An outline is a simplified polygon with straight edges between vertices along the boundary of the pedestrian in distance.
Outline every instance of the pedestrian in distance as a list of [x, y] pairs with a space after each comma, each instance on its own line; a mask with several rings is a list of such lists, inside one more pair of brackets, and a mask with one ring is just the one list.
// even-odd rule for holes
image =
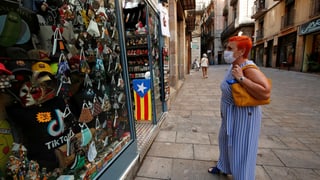
[[208, 71], [209, 61], [206, 53], [204, 53], [201, 59], [200, 65], [201, 65], [202, 72], [203, 76], [203, 78], [208, 78], [207, 69]]
[[199, 71], [200, 67], [200, 64], [198, 59], [196, 58], [193, 63], [192, 69], [196, 69], [194, 70]]
[[220, 153], [217, 165], [208, 169], [208, 173], [217, 174], [232, 175], [234, 180], [254, 180], [255, 178], [256, 161], [262, 114], [261, 106], [236, 106], [233, 99], [231, 87], [229, 80], [235, 80], [239, 83], [254, 97], [261, 100], [270, 98], [271, 86], [266, 76], [259, 70], [255, 68], [248, 68], [242, 71], [242, 67], [248, 65], [252, 65], [256, 66], [254, 62], [248, 59], [248, 55], [252, 47], [252, 41], [250, 37], [246, 36], [235, 36], [230, 38], [229, 38], [226, 50], [224, 52], [224, 58], [226, 62], [231, 64], [225, 75], [224, 80], [221, 82], [220, 87], [222, 92], [221, 97], [220, 109], [221, 111], [221, 124], [218, 137], [219, 143], [219, 149]]

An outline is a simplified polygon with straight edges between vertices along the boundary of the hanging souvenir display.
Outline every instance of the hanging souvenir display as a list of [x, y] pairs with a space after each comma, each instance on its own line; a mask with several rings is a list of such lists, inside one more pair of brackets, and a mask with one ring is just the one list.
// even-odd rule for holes
[[66, 46], [63, 38], [62, 35], [63, 28], [59, 26], [57, 27], [53, 26], [54, 31], [53, 38], [53, 45], [52, 54], [54, 57], [57, 52], [59, 56], [61, 54], [59, 53], [65, 52], [63, 53], [68, 53], [67, 48]]
[[95, 159], [97, 155], [97, 151], [95, 143], [95, 141], [91, 141], [91, 143], [90, 143], [88, 152], [87, 157], [89, 162], [94, 162]]
[[111, 108], [111, 104], [107, 94], [105, 93], [103, 97], [102, 103], [101, 106], [102, 111], [105, 112], [109, 111]]
[[88, 27], [87, 32], [93, 37], [99, 37], [100, 35], [99, 27], [98, 26], [97, 22], [93, 19], [91, 19], [89, 24]]
[[[59, 176], [64, 174], [77, 179], [93, 179], [103, 167], [109, 166], [110, 160], [119, 155], [120, 149], [130, 141], [130, 130], [126, 99], [125, 82], [120, 56], [118, 21], [114, 1], [107, 1], [49, 0], [45, 1], [35, 1], [30, 10], [34, 12], [37, 25], [30, 24], [31, 20], [25, 20], [24, 15], [14, 12], [7, 12], [6, 17], [2, 14], [0, 18], [17, 17], [17, 23], [5, 24], [0, 40], [5, 47], [0, 47], [1, 52], [4, 52], [4, 60], [0, 58], [0, 89], [13, 96], [16, 101], [6, 108], [8, 119], [18, 126], [17, 141], [25, 149], [19, 148], [22, 153], [13, 154], [8, 160], [4, 179], [59, 179]], [[17, 44], [28, 53], [21, 51], [10, 52], [8, 49]], [[14, 27], [19, 27], [19, 33], [8, 30]], [[32, 42], [31, 47], [27, 42]], [[125, 133], [127, 138], [122, 138]]]
[[92, 139], [92, 134], [86, 123], [83, 123], [78, 125], [81, 127], [81, 145], [79, 145], [83, 147], [89, 144]]
[[87, 103], [84, 102], [83, 105], [79, 119], [79, 122], [86, 123], [88, 123], [92, 121], [93, 119], [93, 115], [90, 108]]
[[[77, 121], [75, 116], [71, 110], [70, 111], [70, 106], [67, 104], [63, 112], [62, 119], [63, 117], [63, 121], [65, 125], [65, 130], [69, 129], [70, 131], [75, 132], [76, 132], [76, 133], [80, 131], [78, 124], [78, 121]], [[68, 136], [69, 138], [69, 135]]]
[[67, 143], [66, 147], [67, 145], [67, 149], [66, 153], [67, 151], [66, 155], [69, 156], [72, 154], [74, 154], [74, 146], [72, 146], [71, 141], [71, 140], [75, 135], [72, 129], [70, 127], [67, 139]]
[[56, 75], [58, 86], [57, 90], [56, 95], [65, 98], [69, 97], [69, 92], [71, 84], [70, 72], [70, 68], [68, 62], [68, 61], [64, 53], [61, 53], [59, 59], [58, 65], [58, 69]]
[[98, 99], [96, 95], [93, 100], [93, 105], [92, 109], [93, 107], [92, 112], [93, 116], [97, 116], [98, 115], [102, 112], [101, 103], [99, 99], [99, 97]]
[[88, 63], [84, 52], [83, 48], [82, 46], [80, 53], [80, 63], [79, 68], [81, 73], [89, 74], [91, 71], [91, 69]]

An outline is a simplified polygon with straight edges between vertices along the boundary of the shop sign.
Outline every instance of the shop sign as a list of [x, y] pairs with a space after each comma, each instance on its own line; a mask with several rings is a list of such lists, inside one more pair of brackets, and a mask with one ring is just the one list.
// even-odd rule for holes
[[190, 48], [195, 49], [199, 49], [199, 45], [195, 44], [192, 44], [192, 47]]
[[163, 6], [162, 3], [159, 3], [158, 5], [158, 9], [160, 13], [160, 19], [161, 31], [163, 36], [170, 37], [169, 24], [169, 15], [167, 7]]
[[320, 18], [315, 20], [314, 20], [304, 24], [300, 26], [300, 33], [298, 34], [303, 35], [308, 34], [313, 32], [318, 31], [320, 30]]

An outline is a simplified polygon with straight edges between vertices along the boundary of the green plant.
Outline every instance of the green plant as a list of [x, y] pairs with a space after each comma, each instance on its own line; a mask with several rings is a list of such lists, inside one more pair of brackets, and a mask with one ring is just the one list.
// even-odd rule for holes
[[313, 72], [320, 72], [320, 59], [319, 52], [314, 52], [307, 55], [308, 62], [307, 60], [308, 67], [308, 71]]

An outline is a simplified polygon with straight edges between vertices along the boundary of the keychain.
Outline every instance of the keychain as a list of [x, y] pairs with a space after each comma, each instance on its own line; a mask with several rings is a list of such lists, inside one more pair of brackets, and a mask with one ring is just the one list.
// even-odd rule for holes
[[91, 69], [89, 65], [85, 56], [85, 54], [83, 48], [84, 47], [81, 47], [80, 54], [80, 66], [79, 66], [81, 74], [82, 73], [89, 74], [91, 71]]

